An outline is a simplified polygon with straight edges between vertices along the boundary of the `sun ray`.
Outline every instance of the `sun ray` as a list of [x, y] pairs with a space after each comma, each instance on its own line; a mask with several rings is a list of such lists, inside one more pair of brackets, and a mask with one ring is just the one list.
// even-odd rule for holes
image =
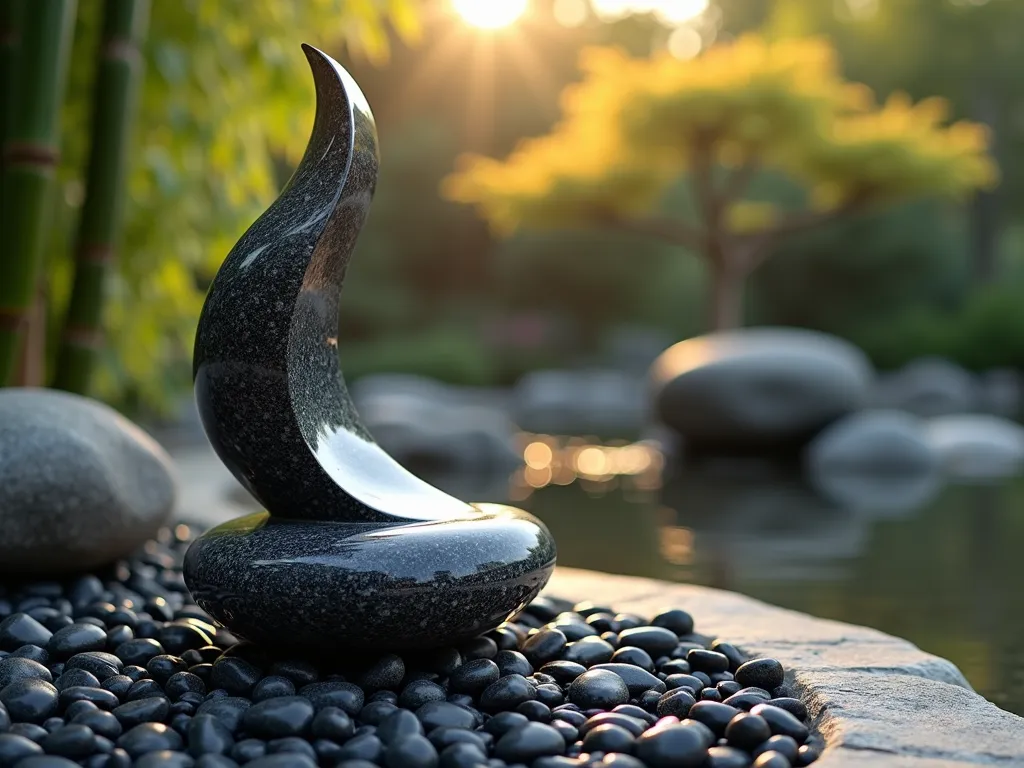
[[509, 26], [518, 20], [526, 11], [528, 4], [528, 0], [452, 0], [452, 5], [455, 11], [467, 24], [482, 29], [499, 29]]

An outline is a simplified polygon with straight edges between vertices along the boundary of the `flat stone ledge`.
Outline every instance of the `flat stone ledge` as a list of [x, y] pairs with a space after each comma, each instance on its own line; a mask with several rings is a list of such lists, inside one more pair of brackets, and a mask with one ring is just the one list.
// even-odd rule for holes
[[894, 768], [939, 768], [943, 766], [995, 765], [1024, 767], [1024, 719], [1005, 711], [975, 693], [953, 663], [922, 651], [911, 643], [868, 628], [820, 619], [721, 590], [558, 567], [545, 592], [572, 600], [591, 600], [617, 609], [651, 616], [667, 607], [682, 607], [694, 615], [698, 633], [725, 638], [751, 656], [769, 656], [779, 659], [787, 669], [787, 680], [807, 703], [811, 719], [826, 741], [826, 751], [815, 765], [821, 768], [859, 768], [876, 765]]

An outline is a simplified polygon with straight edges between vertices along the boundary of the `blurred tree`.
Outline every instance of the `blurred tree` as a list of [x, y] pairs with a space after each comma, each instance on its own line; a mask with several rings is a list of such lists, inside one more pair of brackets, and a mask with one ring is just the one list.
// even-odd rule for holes
[[[381, 62], [389, 50], [388, 23], [406, 40], [417, 35], [419, 0], [309, 0], [300, 4], [270, 0], [153, 2], [149, 37], [143, 51], [146, 71], [128, 165], [128, 198], [116, 267], [107, 277], [107, 300], [102, 323], [108, 343], [90, 387], [93, 393], [125, 405], [161, 406], [186, 380], [193, 333], [206, 284], [235, 240], [275, 196], [281, 180], [274, 169], [297, 162], [313, 117], [312, 87], [299, 44], [304, 40], [328, 49], [343, 44], [356, 55]], [[48, 226], [44, 257], [50, 328], [66, 314], [72, 287], [72, 262], [67, 249], [85, 196], [82, 175], [89, 140], [88, 125], [104, 3], [83, 3], [77, 16], [63, 116], [54, 214]]]
[[[771, 42], [748, 35], [686, 62], [665, 54], [636, 60], [613, 48], [590, 49], [581, 57], [584, 81], [565, 90], [562, 121], [546, 136], [525, 142], [504, 162], [478, 156], [467, 157], [443, 185], [446, 196], [476, 206], [498, 232], [572, 226], [624, 230], [658, 238], [701, 255], [711, 275], [710, 328], [723, 329], [740, 325], [743, 281], [785, 238], [868, 207], [926, 195], [960, 195], [995, 182], [996, 171], [986, 152], [986, 134], [980, 126], [962, 122], [946, 128], [944, 104], [935, 98], [915, 104], [897, 93], [878, 108], [866, 88], [842, 79], [834, 51], [826, 42], [814, 39]], [[806, 189], [806, 203], [797, 209], [785, 209], [747, 195], [752, 177], [765, 169], [786, 174]], [[694, 201], [681, 217], [650, 216], [674, 181], [686, 174]]]
[[[1003, 181], [998, 190], [978, 192], [973, 200], [971, 233], [974, 274], [988, 280], [997, 274], [997, 247], [1006, 213], [1020, 212], [1024, 202], [1024, 81], [1018, 76], [1024, 65], [1024, 51], [1016, 31], [1024, 27], [1024, 3], [1016, 0], [847, 0], [811, 3], [800, 0], [775, 0], [764, 16], [767, 33], [780, 37], [819, 34], [828, 36], [839, 50], [847, 76], [867, 83], [883, 95], [902, 89], [918, 99], [937, 92], [950, 102], [953, 115], [985, 123], [993, 134], [992, 151], [999, 165]], [[723, 8], [727, 25], [735, 29], [749, 28], [749, 20], [736, 7]], [[745, 0], [724, 0], [732, 7]], [[765, 6], [765, 0], [752, 0], [754, 6]]]

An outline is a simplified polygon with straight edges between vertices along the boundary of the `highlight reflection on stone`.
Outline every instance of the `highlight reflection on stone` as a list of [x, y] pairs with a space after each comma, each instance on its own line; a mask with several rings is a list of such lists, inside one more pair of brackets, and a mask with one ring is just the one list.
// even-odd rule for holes
[[304, 45], [317, 89], [317, 114], [306, 154], [279, 198], [240, 239], [217, 274], [200, 317], [194, 356], [195, 391], [204, 426], [215, 450], [234, 475], [269, 511], [216, 527], [194, 543], [185, 559], [185, 579], [200, 606], [241, 636], [266, 643], [315, 650], [344, 646], [401, 648], [437, 645], [492, 628], [532, 599], [546, 582], [555, 563], [555, 544], [544, 526], [521, 510], [495, 505], [467, 505], [413, 476], [376, 445], [360, 421], [345, 386], [337, 352], [339, 298], [345, 272], [373, 194], [379, 162], [373, 117], [357, 85], [340, 65], [316, 49]]

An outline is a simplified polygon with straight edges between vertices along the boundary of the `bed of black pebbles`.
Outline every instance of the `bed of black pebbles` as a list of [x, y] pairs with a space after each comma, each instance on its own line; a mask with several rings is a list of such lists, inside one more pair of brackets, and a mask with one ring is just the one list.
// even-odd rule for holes
[[305, 660], [274, 657], [218, 628], [190, 599], [179, 569], [191, 532], [180, 525], [112, 569], [61, 583], [51, 581], [0, 585], [0, 766], [22, 768], [188, 768], [227, 768], [243, 764], [253, 768], [470, 768], [510, 766], [536, 768], [687, 768], [783, 768], [810, 764], [819, 754], [818, 738], [810, 735], [804, 705], [784, 686], [782, 665], [774, 659], [746, 660], [733, 646], [694, 635], [692, 617], [681, 609], [645, 617], [543, 597], [536, 600], [514, 621], [460, 646], [417, 655]]

